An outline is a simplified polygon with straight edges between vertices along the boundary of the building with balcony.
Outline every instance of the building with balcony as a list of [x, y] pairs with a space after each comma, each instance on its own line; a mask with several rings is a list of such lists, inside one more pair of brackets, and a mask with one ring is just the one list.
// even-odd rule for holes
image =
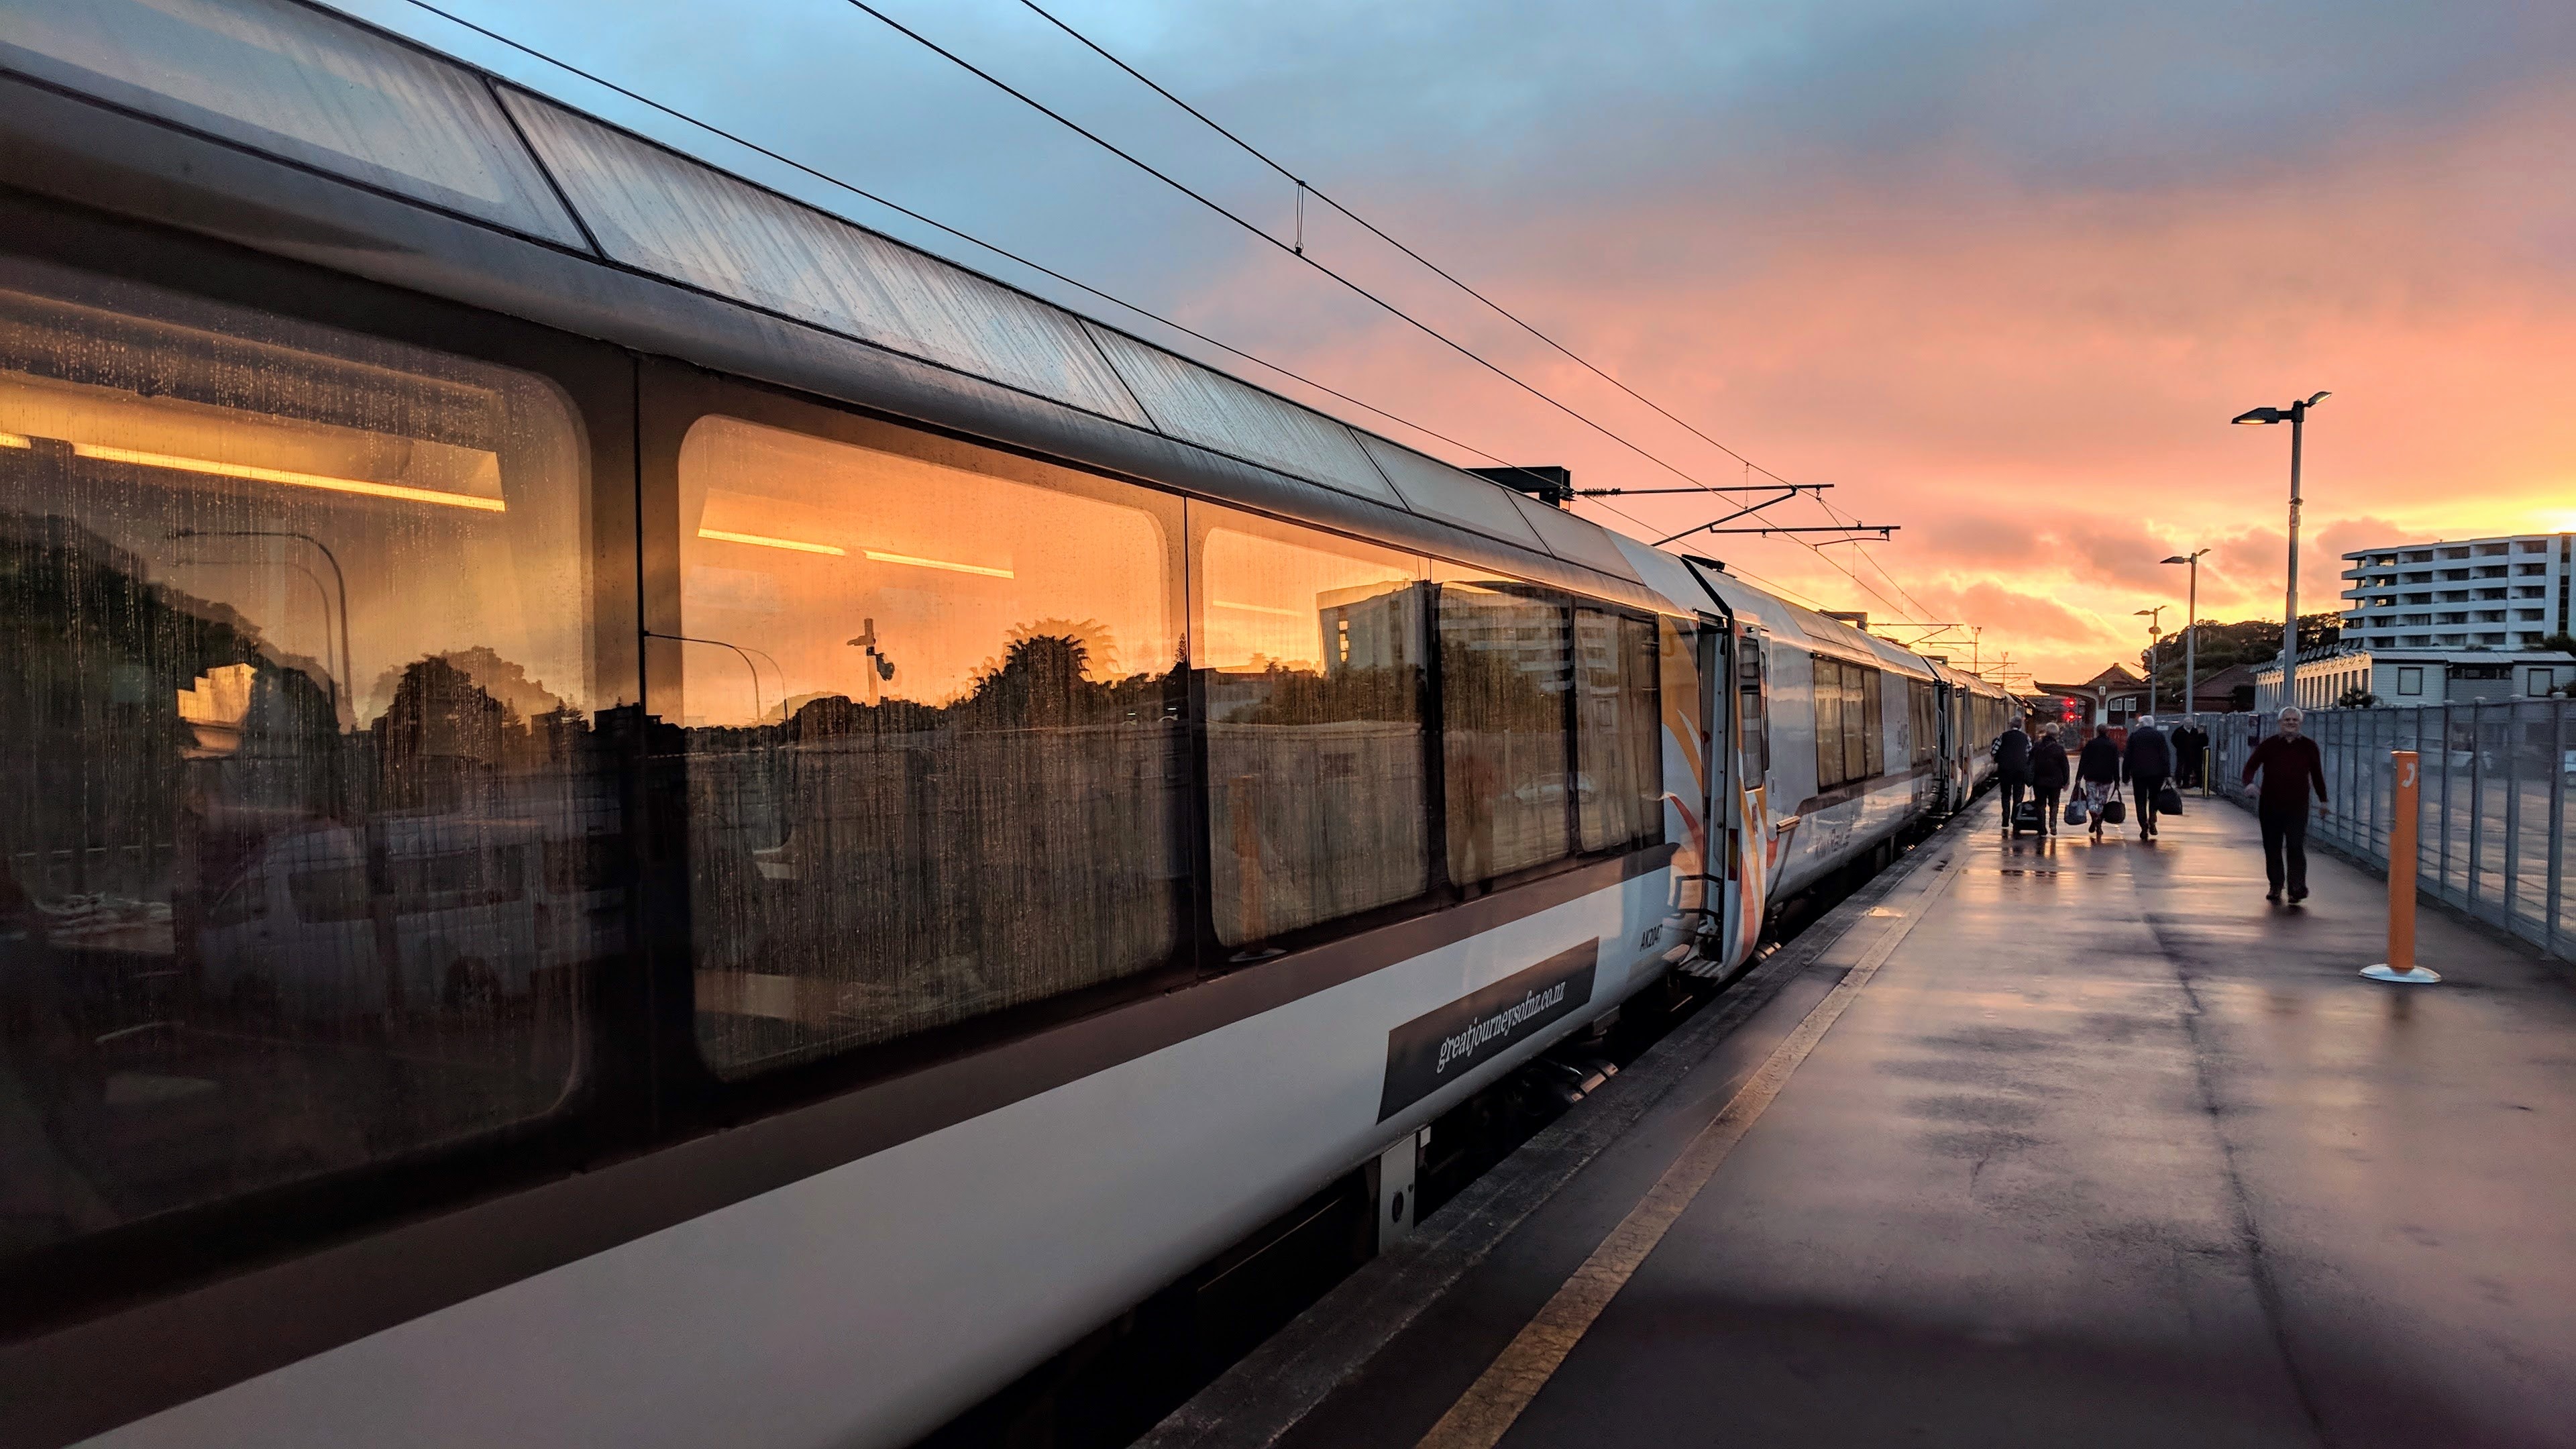
[[2530, 649], [2550, 636], [2571, 631], [2571, 579], [2576, 579], [2576, 533], [2525, 535], [2367, 549], [2344, 553], [2342, 639], [2344, 647], [2372, 651], [2438, 651], [2449, 657], [2460, 652]]

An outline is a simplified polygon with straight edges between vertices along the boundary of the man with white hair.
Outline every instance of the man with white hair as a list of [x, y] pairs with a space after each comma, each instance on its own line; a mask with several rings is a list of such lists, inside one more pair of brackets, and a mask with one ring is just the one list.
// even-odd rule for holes
[[2312, 787], [2320, 808], [2329, 808], [2320, 752], [2313, 741], [2301, 736], [2302, 711], [2292, 706], [2279, 713], [2278, 732], [2260, 742], [2250, 753], [2242, 772], [2243, 783], [2252, 785], [2259, 770], [2262, 776], [2257, 812], [2265, 851], [2269, 901], [2280, 902], [2286, 884], [2290, 903], [2297, 904], [2308, 896], [2305, 848], [2309, 792]]

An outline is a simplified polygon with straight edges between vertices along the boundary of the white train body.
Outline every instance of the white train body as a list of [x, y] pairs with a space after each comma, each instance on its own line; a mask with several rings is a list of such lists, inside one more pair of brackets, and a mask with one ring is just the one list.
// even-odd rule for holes
[[[19, 498], [73, 479], [160, 499], [218, 476], [244, 500], [128, 535], [79, 500], [8, 506], [27, 558], [148, 559], [169, 609], [228, 587], [203, 556], [224, 535], [321, 611], [238, 628], [247, 665], [141, 660], [131, 708], [179, 713], [122, 738], [173, 754], [176, 850], [121, 924], [80, 924], [53, 900], [47, 839], [8, 839], [29, 907], [0, 936], [36, 989], [0, 1044], [0, 1156], [35, 1242], [0, 1262], [0, 1444], [908, 1444], [1602, 1016], [1680, 962], [1728, 971], [1756, 949], [1768, 910], [1965, 801], [2012, 704], [2001, 690], [1683, 558], [1653, 550], [649, 147], [466, 69], [290, 0], [207, 0], [103, 20], [72, 5], [18, 7], [0, 50], [0, 284], [26, 328], [0, 341], [0, 374], [57, 379], [0, 396], [0, 473]], [[681, 564], [698, 538], [856, 558], [861, 544], [800, 544], [720, 519], [685, 480], [701, 414], [991, 473], [1151, 512], [1205, 649], [1208, 514], [1415, 571], [1381, 597], [1425, 600], [1411, 658], [1462, 713], [1469, 633], [1433, 636], [1442, 591], [1529, 592], [1569, 622], [1560, 669], [1609, 710], [1657, 700], [1649, 762], [1571, 722], [1558, 783], [1475, 797], [1479, 756], [1419, 725], [1432, 839], [1468, 830], [1452, 801], [1567, 837], [1556, 857], [1468, 881], [1434, 843], [1422, 892], [1290, 929], [1244, 928], [1329, 892], [1221, 898], [1225, 873], [1266, 869], [1280, 815], [1235, 824], [1207, 750], [1203, 697], [1170, 687], [1173, 754], [1101, 753], [1097, 791], [1147, 798], [1154, 768], [1192, 801], [1139, 880], [1191, 912], [1156, 971], [1009, 1002], [911, 1035], [864, 1019], [913, 1009], [908, 976], [821, 979], [720, 943], [672, 913], [718, 909], [654, 840], [740, 839], [744, 930], [788, 898], [866, 926], [890, 892], [795, 896], [835, 865], [816, 798], [841, 793], [914, 822], [980, 808], [919, 738], [828, 733], [783, 632], [686, 655], [705, 608], [759, 606], [758, 567]], [[587, 642], [590, 722], [563, 677], [447, 686], [433, 659], [369, 694], [399, 635], [406, 588], [435, 612], [436, 569], [385, 586], [364, 563], [418, 534], [365, 534], [335, 599], [318, 555], [337, 523], [260, 512], [267, 487], [513, 519], [536, 508], [503, 438], [498, 483], [416, 448], [402, 481], [77, 436], [79, 408], [27, 401], [72, 375], [41, 338], [103, 316], [153, 336], [196, 336], [273, 314], [278, 350], [325, 330], [537, 375], [515, 418], [564, 413], [591, 491], [565, 518], [592, 540]], [[515, 1105], [496, 1089], [467, 1103], [493, 1131], [389, 1117], [179, 1188], [137, 1170], [130, 1114], [194, 1113], [250, 1152], [294, 1073], [233, 1076], [246, 1032], [302, 1071], [325, 1036], [341, 1057], [563, 1084]], [[388, 827], [276, 786], [264, 728], [342, 792], [363, 760], [382, 812], [489, 809], [522, 757], [567, 779], [467, 879], [401, 886], [408, 854]], [[483, 197], [364, 156], [368, 125], [294, 114], [277, 81], [224, 70], [238, 51], [333, 73], [388, 125], [423, 107], [489, 143]], [[850, 283], [775, 249], [798, 226], [985, 320], [990, 367], [954, 338], [863, 335], [830, 322]], [[885, 611], [1038, 569], [884, 545], [866, 554], [914, 572], [826, 642], [885, 681], [823, 705], [882, 712], [916, 664]], [[741, 212], [706, 216], [696, 260], [628, 245], [654, 217], [600, 199], [651, 167]], [[424, 965], [393, 900], [409, 888], [451, 935], [500, 919], [516, 934], [470, 1001]], [[90, 989], [128, 961], [224, 988], [133, 1011]], [[312, 976], [250, 993], [264, 958], [295, 972], [302, 918], [328, 909], [339, 998]], [[269, 724], [208, 680], [243, 666], [291, 683], [309, 724]], [[1067, 406], [1043, 379], [1098, 375], [1154, 403]], [[1148, 387], [1176, 375], [1216, 403], [1188, 418]], [[991, 896], [958, 931], [1031, 935]], [[316, 906], [288, 884], [329, 865], [343, 894]], [[399, 365], [350, 342], [353, 389]], [[260, 606], [247, 592], [189, 628], [232, 628]], [[1625, 824], [1607, 821], [1641, 779], [1661, 798]], [[1388, 486], [1336, 482], [1331, 458], [1360, 458]], [[717, 691], [747, 690], [747, 724], [722, 721]], [[660, 795], [665, 750], [696, 772]], [[320, 866], [275, 842], [328, 838]], [[493, 617], [554, 607], [525, 589]]]

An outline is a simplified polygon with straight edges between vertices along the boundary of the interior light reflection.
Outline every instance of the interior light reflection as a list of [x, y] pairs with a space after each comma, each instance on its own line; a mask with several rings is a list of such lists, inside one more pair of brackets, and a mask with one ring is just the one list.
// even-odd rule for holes
[[846, 550], [840, 547], [775, 537], [706, 528], [702, 527], [697, 532], [697, 536], [704, 539], [838, 557], [846, 555]]
[[346, 493], [389, 498], [500, 513], [507, 511], [503, 499], [374, 482], [88, 444], [75, 444], [72, 449], [75, 456], [96, 460]]
[[[700, 527], [696, 536], [705, 539], [837, 557], [847, 556], [848, 551], [841, 547], [771, 536]], [[1006, 579], [1015, 579], [1014, 570], [866, 549], [860, 551], [865, 559], [876, 562], [948, 571]]]
[[1315, 617], [1315, 611], [1223, 600], [1210, 600], [1211, 607], [1307, 620]]
[[956, 572], [1007, 579], [1016, 578], [1013, 570], [869, 550], [863, 550], [864, 556], [872, 561]]

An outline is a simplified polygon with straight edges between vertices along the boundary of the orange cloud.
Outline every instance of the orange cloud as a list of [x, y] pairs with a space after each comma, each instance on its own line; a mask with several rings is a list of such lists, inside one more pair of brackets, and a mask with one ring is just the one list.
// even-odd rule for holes
[[[2289, 429], [2228, 427], [2236, 411], [2330, 388], [2306, 432], [2301, 611], [2336, 609], [2341, 550], [2406, 539], [2576, 526], [2576, 287], [2562, 239], [2576, 229], [2563, 188], [2533, 183], [2576, 152], [2576, 102], [2547, 96], [2443, 135], [2367, 135], [2313, 170], [2252, 181], [2093, 193], [2031, 194], [1966, 158], [1903, 181], [1824, 177], [1771, 192], [1757, 211], [1714, 197], [1666, 198], [1560, 220], [1561, 236], [1586, 239], [1578, 259], [1540, 234], [1515, 239], [1532, 264], [1497, 287], [1584, 352], [1788, 476], [1837, 484], [1830, 497], [1843, 514], [1904, 527], [1868, 555], [1774, 539], [1701, 537], [1696, 546], [1831, 606], [1983, 623], [1985, 646], [2054, 677], [2086, 675], [2145, 646], [2140, 609], [2167, 602], [2166, 628], [2182, 623], [2185, 571], [2158, 561], [2203, 546], [2202, 617], [2267, 618], [2281, 611]], [[1398, 326], [1381, 319], [1317, 338], [1299, 364], [1409, 416], [1522, 462], [1566, 462], [1582, 486], [1678, 487], [1673, 474], [1468, 367], [1425, 366]], [[1527, 341], [1490, 327], [1478, 337], [1514, 368], [1702, 479], [1742, 484], [1742, 468]], [[1670, 532], [1718, 509], [1710, 499], [1608, 499], [1632, 519], [1581, 504], [1612, 527]], [[1823, 521], [1801, 501], [1781, 521]]]

